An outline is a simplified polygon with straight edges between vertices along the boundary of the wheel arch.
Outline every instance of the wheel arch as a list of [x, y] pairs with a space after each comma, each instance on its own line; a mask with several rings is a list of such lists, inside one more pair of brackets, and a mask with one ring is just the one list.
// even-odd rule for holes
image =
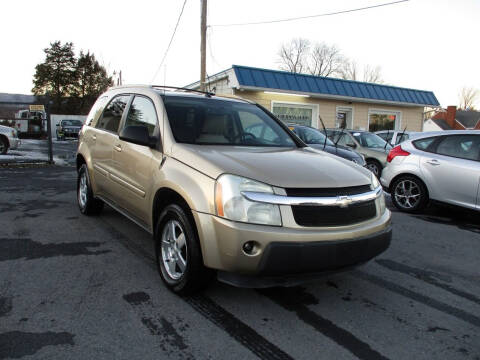
[[164, 208], [173, 203], [179, 205], [185, 212], [191, 222], [198, 237], [198, 232], [197, 225], [194, 218], [192, 213], [191, 208], [187, 201], [181, 194], [169, 187], [162, 187], [156, 191], [153, 199], [152, 208], [152, 229], [155, 236], [157, 221]]
[[86, 164], [86, 161], [82, 154], [77, 154], [76, 159], [76, 166], [77, 172], [83, 164]]
[[5, 140], [6, 142], [7, 148], [10, 148], [10, 143], [8, 137], [5, 135], [0, 133], [0, 139]]
[[418, 176], [412, 173], [402, 173], [397, 175], [390, 181], [389, 190], [390, 194], [392, 194], [392, 188], [394, 183], [399, 179], [403, 177], [412, 177], [416, 179], [420, 182], [422, 183], [426, 190], [427, 194], [427, 198], [430, 199], [430, 192], [428, 187], [426, 183]]

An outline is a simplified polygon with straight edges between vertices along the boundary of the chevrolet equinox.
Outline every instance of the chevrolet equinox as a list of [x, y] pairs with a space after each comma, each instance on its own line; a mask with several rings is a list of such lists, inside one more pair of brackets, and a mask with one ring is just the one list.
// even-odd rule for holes
[[[85, 215], [98, 214], [106, 203], [153, 235], [159, 273], [166, 286], [178, 294], [185, 295], [200, 290], [215, 273], [220, 281], [243, 287], [263, 287], [294, 284], [316, 278], [326, 273], [344, 270], [368, 261], [388, 248], [391, 238], [391, 213], [386, 207], [381, 185], [370, 171], [342, 158], [310, 148], [264, 107], [249, 101], [193, 91], [153, 86], [113, 87], [98, 98], [79, 134], [77, 197], [80, 210]], [[250, 133], [247, 129], [258, 124], [263, 129], [261, 133]]]

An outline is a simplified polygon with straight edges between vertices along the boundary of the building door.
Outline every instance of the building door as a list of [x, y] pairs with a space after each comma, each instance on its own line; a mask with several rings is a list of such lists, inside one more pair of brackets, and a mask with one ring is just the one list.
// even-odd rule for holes
[[353, 108], [349, 107], [337, 107], [336, 112], [336, 128], [354, 129], [353, 128]]

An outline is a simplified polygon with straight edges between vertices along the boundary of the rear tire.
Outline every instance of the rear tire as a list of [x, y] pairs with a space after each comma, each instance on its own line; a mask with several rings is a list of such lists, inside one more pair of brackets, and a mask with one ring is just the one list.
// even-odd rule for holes
[[8, 140], [2, 136], [0, 136], [0, 154], [3, 155], [7, 153], [9, 146]]
[[394, 205], [398, 210], [409, 213], [413, 213], [418, 212], [425, 208], [428, 202], [428, 192], [426, 186], [418, 178], [411, 176], [402, 176], [394, 181], [391, 187], [391, 198]]
[[155, 243], [157, 264], [159, 273], [163, 281], [168, 288], [175, 293], [181, 296], [191, 295], [201, 290], [207, 286], [212, 277], [213, 271], [206, 268], [203, 264], [203, 259], [197, 234], [194, 225], [184, 209], [180, 206], [176, 204], [171, 204], [164, 209], [158, 219], [155, 231]]
[[96, 215], [100, 213], [103, 209], [104, 205], [103, 201], [95, 198], [93, 194], [86, 164], [83, 164], [80, 168], [78, 172], [77, 187], [77, 199], [79, 208], [82, 214], [87, 215]]

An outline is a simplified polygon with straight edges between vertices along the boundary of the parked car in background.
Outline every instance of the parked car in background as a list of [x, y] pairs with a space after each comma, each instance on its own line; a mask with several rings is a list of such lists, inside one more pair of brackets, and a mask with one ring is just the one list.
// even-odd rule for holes
[[308, 126], [292, 125], [288, 125], [289, 129], [293, 131], [301, 140], [311, 147], [320, 150], [333, 154], [351, 161], [361, 166], [366, 166], [365, 158], [361, 154], [350, 148], [339, 145], [335, 145], [325, 134], [317, 129]]
[[[219, 280], [236, 286], [259, 287], [290, 285], [309, 280], [328, 272], [345, 269], [368, 261], [388, 248], [391, 237], [391, 213], [387, 208], [379, 180], [368, 170], [332, 155], [316, 151], [306, 146], [279, 120], [263, 107], [245, 100], [222, 97], [196, 91], [173, 91], [157, 86], [132, 86], [114, 88], [101, 95], [90, 112], [80, 133], [77, 157], [77, 197], [80, 210], [85, 215], [99, 214], [105, 202], [153, 234], [159, 273], [166, 286], [178, 294], [189, 294], [203, 288], [215, 272]], [[247, 132], [256, 125], [265, 129], [259, 133]]]
[[357, 130], [344, 130], [336, 128], [337, 129], [327, 129], [327, 134], [334, 144], [348, 147], [353, 149], [364, 156], [366, 163], [366, 167], [378, 177], [380, 177], [382, 170], [386, 164], [387, 155], [392, 146], [380, 137], [367, 131]]
[[56, 132], [56, 136], [57, 140], [65, 140], [66, 137], [74, 138], [78, 138], [78, 134], [83, 125], [83, 123], [79, 120], [71, 120], [65, 119], [67, 120], [62, 120], [55, 126], [57, 127]]
[[9, 127], [1, 125], [0, 126], [0, 154], [2, 155], [7, 153], [9, 149], [16, 149], [20, 146], [21, 142], [21, 141], [18, 137], [18, 132], [16, 129]]
[[421, 132], [403, 131], [396, 131], [381, 130], [383, 131], [378, 131], [374, 133], [379, 136], [393, 146], [397, 145], [409, 139], [413, 139], [423, 135], [422, 134]]
[[410, 212], [415, 212], [423, 209], [430, 199], [473, 209], [480, 210], [480, 131], [470, 130], [461, 131], [452, 131], [430, 132], [419, 138], [406, 141], [392, 149], [388, 156], [388, 165], [382, 173], [381, 182], [385, 189], [390, 192], [393, 204], [401, 211]]

